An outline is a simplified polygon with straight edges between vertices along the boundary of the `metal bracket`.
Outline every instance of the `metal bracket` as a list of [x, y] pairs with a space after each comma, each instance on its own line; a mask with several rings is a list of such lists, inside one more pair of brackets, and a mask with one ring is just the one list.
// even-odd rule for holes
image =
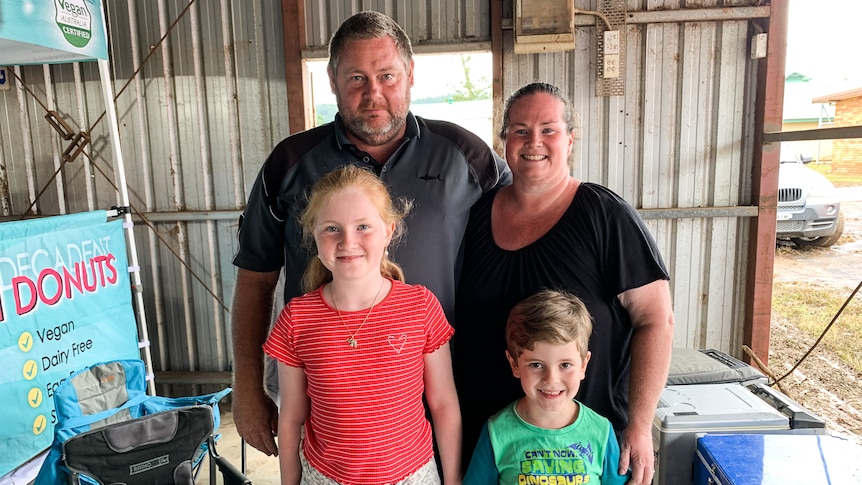
[[596, 96], [625, 96], [625, 53], [626, 21], [625, 17], [626, 7], [624, 0], [599, 0], [598, 7], [601, 17], [597, 16], [596, 21], [598, 48], [597, 47], [597, 58]]
[[85, 132], [79, 132], [74, 135], [70, 144], [64, 151], [62, 155], [65, 162], [73, 162], [83, 150], [86, 145], [90, 143], [90, 136]]
[[121, 215], [130, 214], [131, 214], [132, 211], [130, 206], [113, 206], [112, 205], [111, 210], [116, 211], [117, 216]]
[[74, 134], [69, 126], [65, 121], [56, 111], [46, 111], [45, 118], [48, 122], [60, 135], [65, 140], [69, 140], [73, 138]]

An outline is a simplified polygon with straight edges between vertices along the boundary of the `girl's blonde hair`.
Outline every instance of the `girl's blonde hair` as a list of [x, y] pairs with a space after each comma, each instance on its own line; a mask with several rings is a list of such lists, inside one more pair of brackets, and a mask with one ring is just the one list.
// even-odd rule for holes
[[[310, 247], [311, 258], [302, 278], [302, 288], [304, 292], [309, 292], [333, 280], [332, 273], [325, 267], [317, 256], [317, 251], [314, 239], [314, 230], [319, 212], [335, 195], [350, 189], [361, 190], [378, 210], [381, 218], [386, 225], [396, 224], [389, 246], [395, 245], [405, 231], [404, 218], [411, 208], [410, 200], [393, 198], [382, 181], [372, 172], [354, 165], [346, 165], [327, 174], [314, 184], [311, 190], [307, 205], [300, 217], [304, 243]], [[404, 274], [400, 266], [388, 258], [388, 251], [384, 251], [380, 269], [383, 276], [404, 282]]]

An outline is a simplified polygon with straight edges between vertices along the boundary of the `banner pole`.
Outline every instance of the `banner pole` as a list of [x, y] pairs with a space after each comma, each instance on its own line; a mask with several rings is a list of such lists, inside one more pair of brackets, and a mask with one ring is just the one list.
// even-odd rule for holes
[[[132, 218], [130, 209], [124, 213], [124, 226], [127, 236], [128, 253], [135, 307], [137, 316], [139, 337], [141, 344], [141, 350], [146, 368], [148, 385], [147, 390], [150, 395], [155, 395], [154, 371], [153, 370], [147, 323], [144, 307], [142, 286]], [[106, 107], [107, 120], [110, 132], [111, 144], [113, 150], [116, 182], [119, 190], [119, 205], [123, 207], [130, 207], [120, 140], [119, 127], [114, 98], [109, 64], [107, 60], [98, 59], [98, 63]]]

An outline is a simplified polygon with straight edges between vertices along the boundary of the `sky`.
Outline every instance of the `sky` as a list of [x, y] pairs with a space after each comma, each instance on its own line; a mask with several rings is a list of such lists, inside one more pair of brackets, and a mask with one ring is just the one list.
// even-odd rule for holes
[[789, 10], [788, 14], [787, 53], [785, 70], [787, 74], [798, 72], [829, 85], [851, 89], [862, 86], [862, 0], [788, 0]]

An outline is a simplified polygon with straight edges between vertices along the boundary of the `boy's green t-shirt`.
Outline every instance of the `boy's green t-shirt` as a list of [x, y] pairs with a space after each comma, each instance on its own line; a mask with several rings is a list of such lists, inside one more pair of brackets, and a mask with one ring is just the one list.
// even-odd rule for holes
[[[579, 402], [580, 411], [575, 423], [560, 429], [545, 429], [534, 426], [524, 421], [518, 414], [514, 403], [487, 421], [487, 431], [500, 484], [532, 484], [555, 485], [592, 484], [624, 484], [628, 478], [617, 474], [619, 458], [619, 446], [609, 421]], [[469, 471], [464, 483], [468, 485]]]

